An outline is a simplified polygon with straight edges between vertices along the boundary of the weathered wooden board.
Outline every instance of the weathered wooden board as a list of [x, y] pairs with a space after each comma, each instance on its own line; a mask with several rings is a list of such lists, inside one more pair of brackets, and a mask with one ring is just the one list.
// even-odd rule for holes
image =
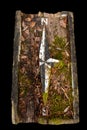
[[14, 44], [13, 67], [13, 71], [12, 92], [11, 96], [12, 108], [12, 124], [25, 123], [36, 122], [42, 124], [53, 124], [57, 125], [60, 124], [79, 123], [79, 102], [78, 81], [77, 74], [76, 53], [75, 49], [74, 30], [74, 22], [73, 13], [71, 12], [64, 11], [52, 14], [41, 12], [37, 14], [25, 14], [20, 11], [16, 11], [15, 23]]

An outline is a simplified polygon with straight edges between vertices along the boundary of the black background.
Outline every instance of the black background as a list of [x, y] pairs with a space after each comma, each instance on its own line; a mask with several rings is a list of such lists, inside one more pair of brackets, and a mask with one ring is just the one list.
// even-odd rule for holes
[[[84, 73], [82, 72], [85, 72], [85, 66], [86, 58], [84, 62], [84, 58], [85, 57], [87, 57], [84, 54], [84, 36], [86, 39], [85, 35], [83, 35], [83, 28], [85, 29], [86, 23], [84, 15], [84, 10], [81, 8], [85, 8], [82, 3], [81, 0], [61, 0], [61, 2], [58, 0], [49, 0], [51, 1], [45, 0], [18, 0], [12, 1], [14, 0], [7, 2], [0, 4], [1, 8], [0, 15], [1, 18], [0, 19], [1, 24], [0, 25], [1, 29], [0, 30], [1, 34], [0, 49], [1, 62], [0, 63], [2, 65], [0, 68], [1, 72], [1, 76], [0, 81], [1, 81], [0, 86], [0, 130], [5, 128], [6, 129], [22, 129], [22, 128], [26, 130], [27, 129], [39, 129], [37, 128], [43, 129], [41, 128], [48, 129], [69, 129], [67, 130], [73, 129], [77, 130], [78, 129], [81, 127], [84, 127], [84, 123], [82, 126], [82, 122], [85, 123], [85, 112], [86, 114], [85, 104], [83, 104], [85, 96], [84, 91], [85, 93], [84, 88], [86, 88], [86, 85], [82, 85], [84, 84], [82, 80], [83, 79], [85, 79]], [[20, 10], [25, 13], [38, 13], [38, 11], [51, 13], [55, 13], [61, 11], [72, 11], [74, 14], [74, 19], [75, 35], [76, 53], [77, 61], [78, 81], [79, 90], [80, 106], [80, 123], [68, 125], [62, 125], [56, 126], [50, 125], [52, 126], [46, 125], [32, 124], [18, 124], [17, 126], [12, 124], [11, 119], [11, 97], [12, 77], [12, 72], [13, 52], [13, 42], [14, 36], [15, 18], [15, 14], [16, 10]], [[82, 34], [83, 36], [83, 38], [82, 39]], [[84, 67], [83, 64], [83, 62], [84, 63]], [[82, 109], [83, 107], [83, 111]]]

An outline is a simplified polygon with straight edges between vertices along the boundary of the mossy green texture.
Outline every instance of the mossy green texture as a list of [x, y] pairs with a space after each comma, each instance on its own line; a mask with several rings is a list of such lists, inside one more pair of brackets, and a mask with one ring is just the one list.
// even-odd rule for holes
[[[72, 119], [72, 114], [70, 113], [73, 113], [73, 107], [72, 109], [73, 103], [72, 89], [71, 84], [72, 86], [71, 80], [72, 82], [71, 73], [71, 64], [70, 53], [69, 49], [70, 51], [70, 47], [69, 43], [67, 46], [67, 42], [65, 38], [61, 37], [60, 37], [56, 35], [55, 37], [54, 35], [54, 40], [50, 46], [49, 51], [50, 49], [50, 55], [54, 58], [58, 59], [59, 61], [58, 63], [54, 63], [54, 66], [52, 68], [53, 70], [51, 78], [50, 88], [48, 98], [49, 106], [49, 110], [51, 119], [56, 119], [54, 118], [63, 119], [61, 118], [66, 119]], [[64, 116], [64, 111], [69, 105], [70, 109], [69, 114], [65, 114]], [[55, 76], [57, 81], [58, 80], [59, 85], [55, 85], [58, 83], [57, 82], [53, 83], [52, 75], [54, 78]], [[56, 86], [58, 87], [55, 87]]]
[[45, 91], [43, 94], [43, 99], [44, 105], [46, 105], [48, 97], [48, 92], [46, 93]]
[[26, 97], [26, 96], [28, 92], [29, 86], [30, 86], [32, 82], [31, 78], [30, 80], [26, 74], [22, 74], [19, 70], [18, 74], [20, 87], [19, 90], [21, 95], [22, 92], [22, 96], [25, 97]]
[[67, 94], [69, 98], [69, 100], [67, 99], [66, 98], [64, 93], [60, 94], [57, 93], [57, 91], [53, 90], [54, 91], [52, 95], [49, 97], [50, 107], [50, 116], [51, 118], [55, 118], [58, 117], [58, 119], [62, 119], [62, 117], [66, 119], [66, 118], [70, 117], [68, 115], [64, 116], [64, 109], [68, 107], [68, 106], [72, 107], [72, 100], [73, 100], [71, 91], [70, 90]]
[[[67, 122], [71, 124], [72, 122], [73, 124], [73, 119], [64, 119], [52, 118], [53, 119], [49, 119], [49, 124], [53, 125], [51, 124], [55, 125], [62, 124], [67, 124]], [[43, 118], [39, 118], [38, 121], [40, 124], [45, 124], [46, 120]]]
[[50, 48], [50, 52], [53, 57], [57, 59], [62, 60], [63, 59], [63, 55], [62, 52], [65, 48], [66, 44], [66, 42], [65, 38], [60, 37], [56, 35], [55, 37], [54, 35], [54, 41], [51, 43]]
[[60, 48], [64, 49], [64, 48], [66, 44], [65, 38], [61, 37], [60, 37], [56, 35], [55, 37], [54, 35], [54, 39], [53, 44], [55, 44], [56, 47], [60, 47]]

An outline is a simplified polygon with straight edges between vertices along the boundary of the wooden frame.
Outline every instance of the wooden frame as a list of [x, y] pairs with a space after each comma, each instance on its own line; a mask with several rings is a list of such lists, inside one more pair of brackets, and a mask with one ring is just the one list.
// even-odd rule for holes
[[[15, 24], [14, 42], [14, 46], [13, 53], [14, 51], [13, 60], [13, 68], [12, 89], [11, 97], [12, 107], [12, 122], [13, 124], [24, 123], [35, 122], [43, 124], [61, 124], [78, 123], [79, 121], [79, 99], [78, 84], [77, 69], [76, 52], [75, 48], [74, 29], [74, 22], [73, 13], [71, 12], [64, 11], [53, 14], [44, 13], [40, 12], [37, 14], [25, 14], [20, 11], [16, 11]], [[43, 56], [41, 60], [41, 54], [46, 53], [46, 54], [44, 58], [48, 58], [48, 53], [42, 51], [44, 50], [43, 48], [40, 53], [36, 52], [35, 51], [36, 48], [37, 52], [39, 47], [40, 50], [40, 43], [44, 43], [45, 42], [49, 42], [49, 46], [48, 48], [50, 51], [51, 61], [53, 66], [53, 61], [52, 58], [57, 58], [57, 60], [61, 61], [60, 64], [54, 64], [57, 68], [57, 69], [62, 71], [61, 66], [62, 68], [66, 66], [67, 70], [66, 71], [66, 75], [64, 75], [63, 74], [61, 79], [59, 76], [60, 80], [61, 81], [56, 81], [56, 79], [59, 80], [58, 77], [54, 80], [53, 79], [52, 74], [50, 80], [52, 81], [47, 81], [51, 89], [52, 89], [53, 82], [54, 81], [56, 82], [54, 86], [55, 90], [53, 89], [54, 91], [58, 91], [58, 93], [61, 93], [60, 97], [61, 103], [64, 99], [66, 101], [67, 105], [66, 104], [61, 112], [58, 108], [57, 108], [59, 119], [58, 121], [52, 121], [51, 119], [51, 115], [52, 113], [52, 119], [57, 114], [53, 115], [52, 111], [48, 109], [49, 107], [52, 109], [52, 104], [50, 99], [50, 95], [51, 91], [46, 93], [43, 89], [43, 86], [46, 87], [46, 75], [44, 80], [43, 78], [43, 69], [40, 65], [45, 63], [46, 64], [47, 64], [47, 60], [46, 62], [40, 61], [43, 60]], [[27, 68], [30, 70], [28, 74], [31, 76], [32, 71], [33, 69], [36, 73], [35, 67], [40, 70], [40, 74], [37, 75], [42, 77], [41, 82], [37, 77], [38, 82], [34, 81], [35, 73], [32, 74], [34, 74], [32, 78], [28, 76], [28, 81], [26, 81], [26, 78], [22, 79], [23, 82], [21, 82], [20, 73], [19, 71], [21, 70], [22, 75], [26, 75], [25, 72], [27, 69], [23, 68], [24, 63], [23, 65], [21, 62], [22, 60], [26, 60], [27, 64], [25, 64], [31, 67]], [[27, 82], [24, 84], [30, 84], [31, 87], [36, 84], [40, 85], [39, 89], [40, 93], [35, 91], [38, 91], [38, 87], [36, 90], [36, 88], [32, 90], [28, 93], [29, 90], [29, 86], [23, 91], [22, 92], [20, 88], [21, 84], [23, 85], [25, 81]], [[45, 114], [41, 113], [44, 113], [44, 107], [41, 107], [41, 103], [44, 104], [51, 104], [51, 105], [47, 105], [48, 108], [46, 109]], [[72, 93], [71, 97], [68, 96], [70, 96], [67, 89], [71, 89], [66, 86], [69, 86], [71, 83], [72, 89]], [[47, 18], [48, 20], [48, 25], [44, 25], [47, 27], [46, 28], [45, 34], [44, 34], [43, 29], [43, 24], [47, 24]], [[54, 77], [55, 79], [55, 75], [57, 75], [56, 71], [54, 74], [55, 69], [54, 66], [51, 70]], [[27, 106], [26, 110], [22, 106], [24, 102], [25, 105], [25, 100], [27, 100]], [[35, 65], [33, 59], [37, 58], [38, 64], [37, 62], [37, 66], [33, 66]], [[70, 77], [66, 78], [69, 73], [67, 71], [70, 66], [71, 74], [70, 72]], [[61, 87], [56, 89], [57, 83], [62, 84]], [[32, 55], [28, 62], [27, 60], [27, 55], [29, 59], [29, 57], [30, 52]], [[26, 96], [28, 94], [31, 94], [30, 99], [28, 97], [28, 100]], [[20, 95], [23, 94], [26, 93], [25, 98]], [[45, 35], [46, 35], [47, 41], [44, 40], [44, 35]], [[57, 51], [55, 51], [51, 48], [55, 48], [56, 46], [57, 50]], [[46, 71], [46, 65], [45, 67], [45, 73], [48, 72], [48, 68]], [[33, 41], [37, 46], [35, 49], [35, 44], [33, 47]], [[63, 83], [67, 80], [68, 83], [65, 84]], [[38, 94], [42, 94], [40, 99]], [[54, 102], [58, 102], [56, 100], [60, 100], [58, 99], [57, 98]], [[22, 53], [25, 49], [26, 51], [27, 52]], [[66, 54], [66, 57], [61, 57]], [[62, 95], [63, 96], [63, 100], [61, 100]], [[54, 52], [58, 53], [57, 56]], [[69, 104], [70, 100], [72, 105]], [[40, 24], [40, 22], [42, 18], [42, 22]], [[54, 44], [57, 44], [53, 46], [50, 46]], [[28, 45], [28, 51], [26, 48]], [[37, 57], [36, 56], [35, 58], [34, 51], [35, 53]], [[70, 58], [68, 63], [68, 58], [69, 57]], [[22, 64], [22, 71], [21, 68], [20, 67]], [[42, 90], [40, 91], [41, 87], [42, 85]], [[63, 59], [65, 58], [64, 62], [63, 63]], [[33, 48], [31, 49], [29, 51], [29, 48]], [[51, 114], [46, 114], [50, 112]], [[29, 44], [32, 44], [32, 45], [29, 46]], [[47, 46], [44, 48], [47, 49]], [[41, 117], [40, 114], [41, 114], [43, 115]], [[64, 49], [64, 51], [60, 50]], [[58, 52], [59, 50], [60, 52], [59, 54]], [[48, 67], [50, 67], [49, 64]], [[57, 45], [58, 42], [58, 47]], [[39, 110], [39, 114], [38, 113]]]

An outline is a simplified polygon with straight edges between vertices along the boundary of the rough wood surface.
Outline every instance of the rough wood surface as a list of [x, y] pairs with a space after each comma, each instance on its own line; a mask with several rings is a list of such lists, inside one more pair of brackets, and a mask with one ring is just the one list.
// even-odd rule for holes
[[15, 24], [14, 42], [13, 69], [13, 76], [12, 93], [11, 97], [12, 105], [12, 123], [15, 124], [21, 123], [37, 122], [43, 124], [55, 124], [55, 125], [59, 124], [78, 123], [79, 121], [79, 101], [78, 82], [77, 73], [76, 54], [75, 50], [74, 29], [74, 22], [73, 13], [71, 12], [64, 11], [53, 14], [39, 12], [38, 14], [25, 14], [20, 11], [16, 11]]
[[13, 56], [13, 69], [12, 76], [13, 74], [12, 83], [12, 91], [11, 95], [12, 105], [12, 123], [15, 124], [19, 122], [18, 113], [17, 106], [18, 108], [18, 67], [19, 55], [20, 49], [19, 51], [20, 44], [21, 40], [20, 42], [21, 32], [21, 12], [19, 11], [16, 12], [15, 21], [15, 26], [14, 41], [14, 46], [13, 50], [14, 48], [13, 53], [14, 51]]

